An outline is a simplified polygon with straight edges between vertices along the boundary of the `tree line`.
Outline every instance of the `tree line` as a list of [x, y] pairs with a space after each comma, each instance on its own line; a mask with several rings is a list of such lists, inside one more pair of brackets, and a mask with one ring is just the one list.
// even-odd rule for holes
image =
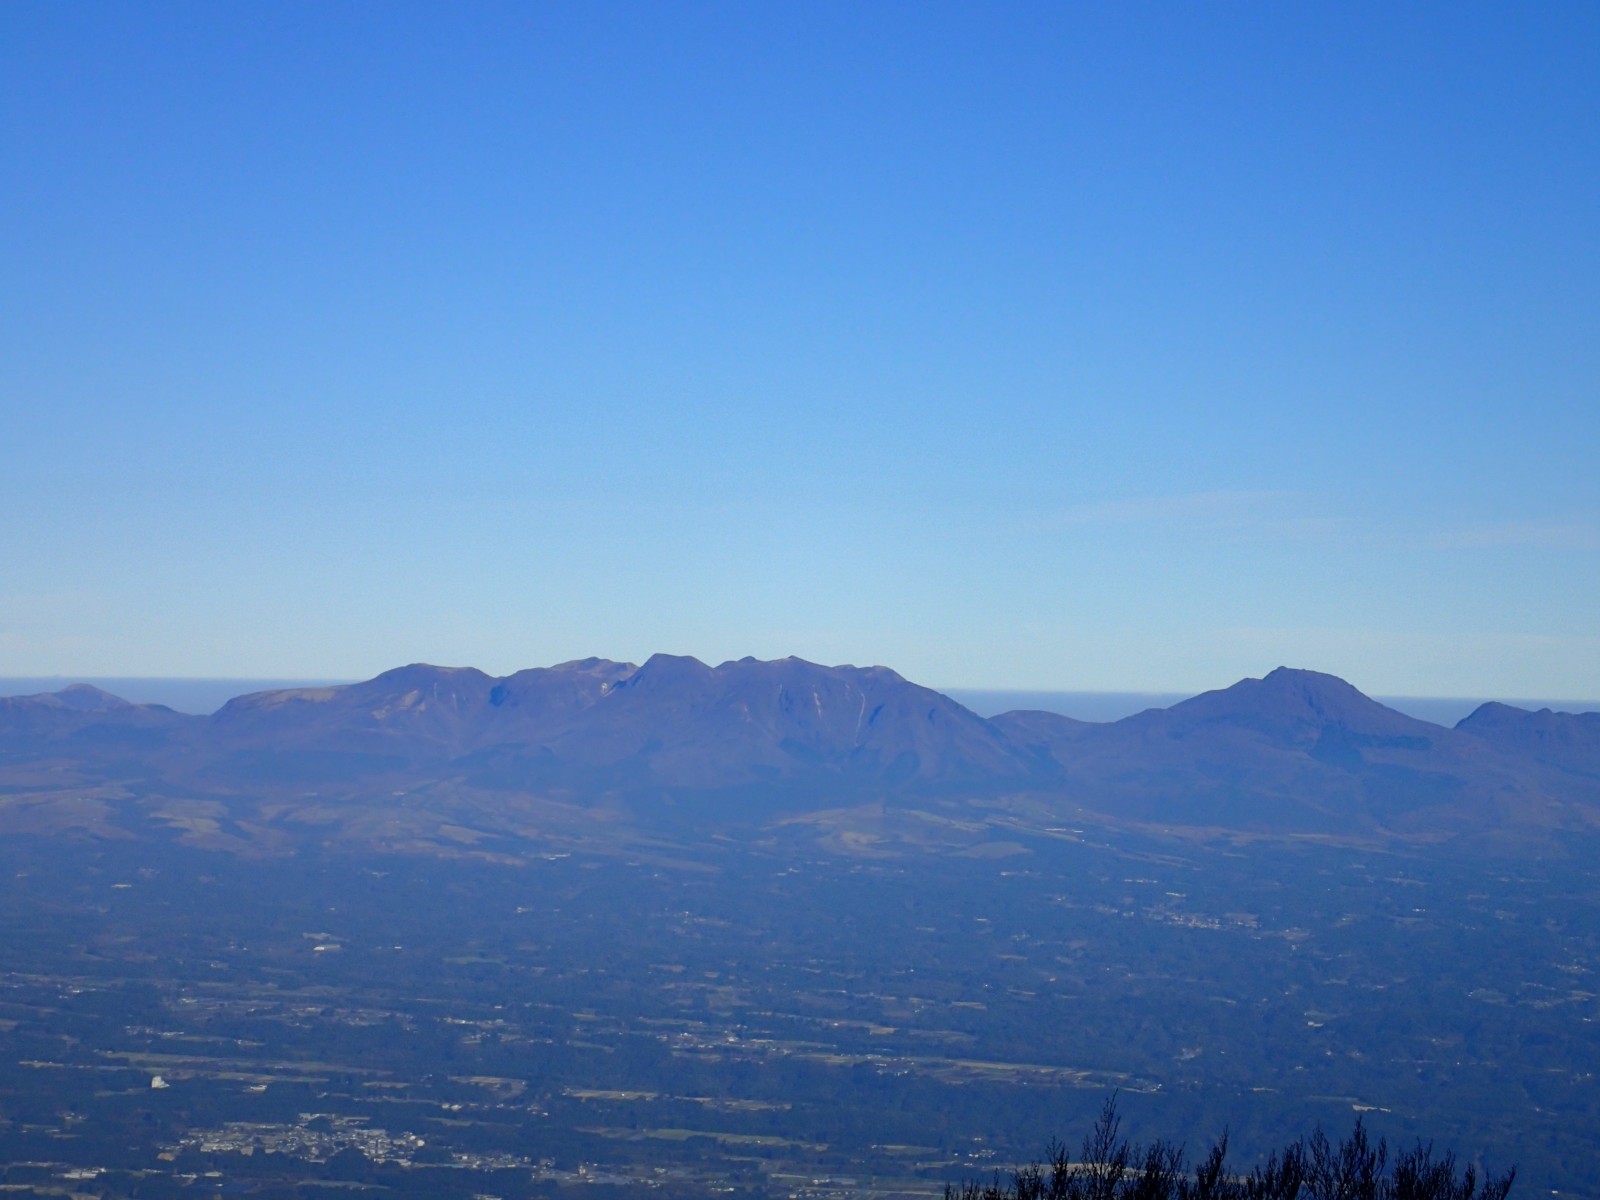
[[1120, 1135], [1120, 1119], [1112, 1096], [1083, 1142], [1076, 1161], [1060, 1142], [1051, 1143], [1044, 1160], [987, 1183], [973, 1181], [945, 1185], [944, 1200], [1504, 1200], [1512, 1187], [1516, 1169], [1481, 1177], [1473, 1164], [1460, 1165], [1452, 1151], [1436, 1154], [1430, 1142], [1393, 1153], [1383, 1137], [1374, 1142], [1359, 1115], [1350, 1134], [1335, 1145], [1320, 1129], [1278, 1150], [1245, 1173], [1231, 1169], [1227, 1161], [1228, 1139], [1225, 1131], [1205, 1157], [1191, 1167], [1182, 1147], [1161, 1139], [1146, 1145], [1132, 1144]]

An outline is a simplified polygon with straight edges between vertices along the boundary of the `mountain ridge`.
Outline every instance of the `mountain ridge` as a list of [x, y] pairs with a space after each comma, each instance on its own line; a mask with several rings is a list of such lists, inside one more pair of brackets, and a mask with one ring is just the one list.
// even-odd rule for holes
[[731, 660], [712, 666], [691, 657], [656, 654], [640, 665], [590, 657], [495, 677], [474, 668], [411, 663], [354, 684], [268, 690], [235, 697], [207, 718], [131, 703], [86, 686], [0, 701], [0, 786], [16, 789], [65, 770], [78, 783], [246, 801], [255, 796], [339, 796], [341, 804], [380, 805], [407, 794], [473, 795], [481, 806], [540, 797], [658, 816], [663, 802], [727, 801], [719, 811], [746, 821], [858, 802], [925, 803], [941, 797], [1005, 804], [1017, 800], [1150, 824], [1220, 828], [1288, 836], [1364, 834], [1447, 838], [1506, 829], [1600, 828], [1600, 715], [1577, 716], [1486, 705], [1452, 729], [1401, 714], [1334, 675], [1288, 667], [1104, 724], [1025, 710], [985, 717], [884, 667], [824, 666], [796, 658]]

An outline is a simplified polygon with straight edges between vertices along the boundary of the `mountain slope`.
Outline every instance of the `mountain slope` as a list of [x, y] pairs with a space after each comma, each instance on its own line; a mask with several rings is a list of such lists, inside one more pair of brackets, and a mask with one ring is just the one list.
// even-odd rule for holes
[[887, 668], [823, 667], [795, 658], [764, 662], [749, 658], [711, 668], [694, 660], [657, 655], [585, 713], [552, 745], [583, 761], [641, 763], [654, 781], [679, 786], [725, 787], [793, 776], [870, 782], [886, 785], [980, 782], [1027, 777], [1031, 764], [989, 723], [939, 693], [913, 684]]
[[1411, 718], [1375, 702], [1341, 679], [1316, 672], [1279, 668], [1268, 675], [1085, 731], [1059, 726], [1039, 742], [1060, 765], [1063, 784], [1098, 809], [1143, 820], [1280, 832], [1329, 833], [1384, 829], [1410, 832], [1485, 831], [1506, 824], [1542, 824], [1559, 819], [1548, 810], [1554, 795], [1548, 773], [1461, 733]]
[[1586, 779], [1600, 780], [1600, 713], [1559, 713], [1547, 708], [1534, 712], [1499, 703], [1491, 702], [1483, 705], [1456, 725], [1456, 730], [1487, 743], [1503, 753], [1538, 762]]
[[1435, 837], [1600, 828], [1600, 719], [1486, 706], [1453, 730], [1411, 718], [1379, 704], [1334, 675], [1285, 669], [1105, 725], [1039, 712], [1011, 712], [988, 720], [884, 667], [823, 666], [798, 659], [707, 663], [658, 654], [639, 666], [594, 657], [496, 678], [474, 669], [413, 664], [346, 686], [268, 691], [237, 697], [208, 719], [132, 704], [87, 687], [0, 701], [0, 833], [5, 827], [4, 795], [27, 795], [37, 815], [54, 797], [98, 796], [100, 832], [113, 837], [118, 803], [140, 803], [180, 830], [221, 829], [239, 845], [263, 838], [284, 846], [318, 828], [339, 828], [341, 838], [395, 844], [396, 829], [530, 828], [521, 814], [563, 806], [561, 820], [674, 821], [766, 821], [784, 813], [887, 801], [902, 808], [963, 802], [1152, 824], [1282, 835]]
[[0, 698], [0, 752], [12, 760], [67, 756], [94, 756], [113, 747], [125, 752], [128, 748], [156, 746], [195, 723], [196, 719], [158, 705], [136, 705], [91, 686], [78, 683], [54, 693]]
[[228, 748], [237, 766], [259, 771], [267, 767], [264, 755], [321, 753], [331, 768], [367, 762], [371, 768], [454, 764], [473, 782], [509, 787], [712, 789], [760, 785], [845, 783], [862, 786], [973, 782], [1026, 777], [1033, 766], [996, 728], [938, 693], [909, 683], [887, 668], [824, 667], [793, 658], [769, 662], [747, 659], [711, 667], [692, 658], [657, 655], [640, 667], [596, 658], [496, 679], [473, 670], [413, 665], [346, 687], [260, 693], [231, 701], [211, 719], [200, 749]]
[[283, 751], [316, 750], [328, 753], [391, 756], [407, 762], [441, 762], [502, 741], [540, 741], [568, 723], [636, 669], [631, 665], [591, 659], [521, 672], [499, 680], [473, 668], [445, 668], [419, 663], [395, 669], [361, 683], [331, 687], [269, 691], [234, 698], [209, 719], [203, 742], [232, 748]]

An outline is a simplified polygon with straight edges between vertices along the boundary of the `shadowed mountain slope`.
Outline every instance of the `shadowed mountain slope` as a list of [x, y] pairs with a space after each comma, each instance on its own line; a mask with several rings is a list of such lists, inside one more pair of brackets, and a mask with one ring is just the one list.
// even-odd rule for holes
[[198, 720], [158, 705], [135, 705], [93, 686], [77, 684], [52, 693], [0, 698], [0, 750], [10, 759], [28, 759], [57, 756], [96, 755], [97, 747], [138, 745], [155, 746]]
[[1547, 708], [1534, 712], [1499, 703], [1492, 702], [1483, 705], [1456, 725], [1456, 730], [1482, 740], [1503, 753], [1549, 765], [1584, 778], [1600, 781], [1600, 712], [1572, 713], [1555, 712]]
[[537, 742], [599, 700], [606, 691], [637, 670], [632, 665], [591, 658], [496, 679], [472, 668], [445, 668], [416, 663], [354, 685], [260, 692], [234, 699], [208, 719], [203, 742], [233, 749], [314, 750], [336, 753], [390, 755], [408, 762], [442, 762], [498, 742]]
[[720, 788], [824, 780], [877, 784], [986, 782], [1029, 775], [1035, 763], [1010, 744], [999, 730], [938, 693], [909, 683], [887, 668], [823, 667], [794, 658], [770, 662], [747, 659], [711, 667], [692, 658], [656, 655], [641, 667], [594, 658], [520, 673], [498, 681], [477, 671], [413, 665], [346, 687], [262, 693], [233, 700], [211, 719], [201, 746], [229, 749], [236, 764], [262, 770], [262, 755], [307, 751], [409, 764], [454, 764], [472, 780], [501, 786]]
[[941, 694], [911, 683], [887, 668], [823, 667], [793, 657], [766, 663], [749, 658], [709, 669], [695, 660], [656, 656], [584, 715], [558, 744], [599, 761], [648, 760], [655, 777], [697, 785], [756, 782], [794, 772], [870, 779], [886, 785], [984, 783], [1027, 778], [1034, 767], [995, 727]]
[[1105, 815], [1111, 819], [1278, 834], [1435, 836], [1600, 827], [1600, 718], [1486, 706], [1454, 730], [1404, 716], [1334, 676], [1288, 668], [1112, 723], [1090, 723], [1042, 712], [1010, 712], [988, 720], [884, 667], [826, 667], [793, 658], [708, 665], [692, 658], [657, 654], [641, 666], [592, 658], [495, 678], [474, 669], [412, 664], [357, 684], [260, 692], [236, 698], [207, 719], [131, 704], [88, 687], [0, 701], [0, 787], [43, 786], [51, 777], [18, 764], [52, 762], [61, 786], [137, 784], [139, 794], [225, 797], [229, 805], [273, 795], [276, 803], [356, 805], [380, 814], [404, 796], [450, 796], [452, 804], [607, 801], [643, 818], [658, 813], [661, 801], [721, 798], [712, 810], [745, 819], [869, 800], [951, 797]]
[[[1030, 730], [1060, 767], [1062, 783], [1095, 808], [1152, 821], [1306, 833], [1343, 833], [1375, 829], [1437, 832], [1492, 829], [1503, 824], [1542, 823], [1558, 819], [1548, 810], [1551, 800], [1600, 801], [1593, 788], [1583, 788], [1464, 734], [1409, 717], [1372, 700], [1340, 678], [1315, 672], [1280, 668], [1267, 675], [1099, 727], [1031, 714]], [[1011, 713], [998, 720], [1016, 736], [1026, 736]]]

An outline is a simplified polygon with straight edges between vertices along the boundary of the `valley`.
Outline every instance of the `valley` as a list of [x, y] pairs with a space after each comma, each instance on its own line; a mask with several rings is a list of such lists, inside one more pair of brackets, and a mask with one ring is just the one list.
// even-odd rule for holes
[[633, 856], [555, 853], [519, 867], [408, 856], [307, 855], [261, 863], [177, 845], [5, 843], [0, 899], [7, 953], [0, 995], [0, 1134], [10, 1151], [3, 1184], [15, 1194], [297, 1196], [328, 1188], [438, 1196], [553, 1194], [578, 1185], [616, 1195], [919, 1196], [1037, 1155], [1052, 1136], [1075, 1138], [1114, 1092], [1135, 1134], [1174, 1136], [1196, 1149], [1225, 1127], [1245, 1157], [1317, 1123], [1341, 1132], [1358, 1112], [1394, 1141], [1422, 1135], [1521, 1165], [1521, 1187], [1592, 1196], [1592, 1147], [1600, 1131], [1597, 879], [1583, 859], [1485, 872], [1469, 860], [1313, 845], [1236, 850], [1112, 832], [1078, 841], [1026, 837], [1003, 859], [923, 853], [903, 860], [852, 859], [781, 830], [758, 838], [676, 846], [680, 867]]

